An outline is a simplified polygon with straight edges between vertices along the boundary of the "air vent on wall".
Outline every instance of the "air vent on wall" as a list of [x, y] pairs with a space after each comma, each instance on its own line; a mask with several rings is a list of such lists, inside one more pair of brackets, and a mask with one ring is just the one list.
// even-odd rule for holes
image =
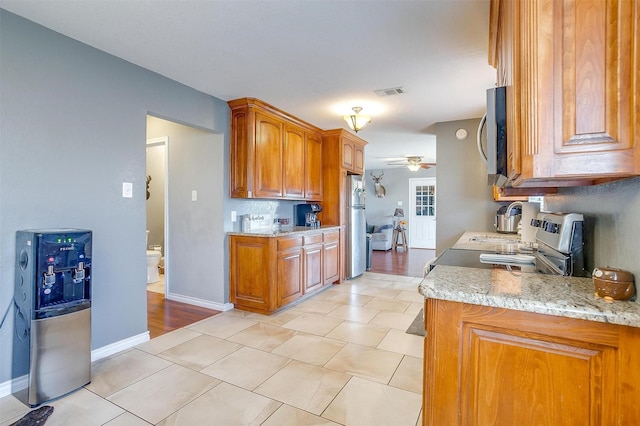
[[379, 96], [382, 97], [395, 95], [404, 94], [405, 92], [403, 88], [401, 87], [397, 87], [395, 88], [381, 89], [373, 91]]

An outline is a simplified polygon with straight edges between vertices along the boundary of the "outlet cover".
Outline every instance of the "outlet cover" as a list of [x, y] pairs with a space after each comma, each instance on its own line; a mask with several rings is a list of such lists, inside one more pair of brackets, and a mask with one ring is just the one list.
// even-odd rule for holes
[[133, 195], [132, 184], [131, 182], [123, 182], [122, 189], [122, 196], [125, 198], [132, 198]]

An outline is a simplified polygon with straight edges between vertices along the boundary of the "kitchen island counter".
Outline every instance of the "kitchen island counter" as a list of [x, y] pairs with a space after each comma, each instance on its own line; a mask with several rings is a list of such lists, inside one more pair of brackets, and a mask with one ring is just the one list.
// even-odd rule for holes
[[595, 298], [593, 284], [591, 278], [584, 278], [516, 272], [498, 269], [482, 269], [452, 266], [438, 265], [425, 277], [419, 287], [420, 293], [428, 298], [542, 314], [616, 324], [636, 327], [640, 327], [640, 303], [633, 301], [618, 301], [608, 302], [601, 298]]

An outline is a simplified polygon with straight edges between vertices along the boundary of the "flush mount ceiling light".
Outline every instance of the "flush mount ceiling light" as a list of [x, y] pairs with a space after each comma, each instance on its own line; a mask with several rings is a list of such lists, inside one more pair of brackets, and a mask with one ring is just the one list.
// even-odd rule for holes
[[420, 163], [421, 163], [421, 157], [420, 157], [414, 156], [416, 157], [408, 157], [407, 160], [407, 166], [409, 170], [413, 172], [417, 171], [422, 167]]
[[362, 111], [362, 107], [353, 107], [352, 109], [355, 114], [349, 115], [344, 116], [344, 119], [347, 123], [350, 129], [357, 133], [360, 130], [366, 126], [371, 122], [371, 118], [368, 116], [358, 114]]

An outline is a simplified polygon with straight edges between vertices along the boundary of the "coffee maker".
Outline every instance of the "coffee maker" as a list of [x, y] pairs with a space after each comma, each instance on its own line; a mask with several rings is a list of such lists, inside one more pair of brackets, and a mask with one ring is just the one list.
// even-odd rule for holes
[[299, 204], [294, 206], [294, 210], [295, 226], [320, 227], [320, 222], [318, 219], [318, 213], [322, 211], [321, 205], [316, 203], [311, 203], [309, 204]]

